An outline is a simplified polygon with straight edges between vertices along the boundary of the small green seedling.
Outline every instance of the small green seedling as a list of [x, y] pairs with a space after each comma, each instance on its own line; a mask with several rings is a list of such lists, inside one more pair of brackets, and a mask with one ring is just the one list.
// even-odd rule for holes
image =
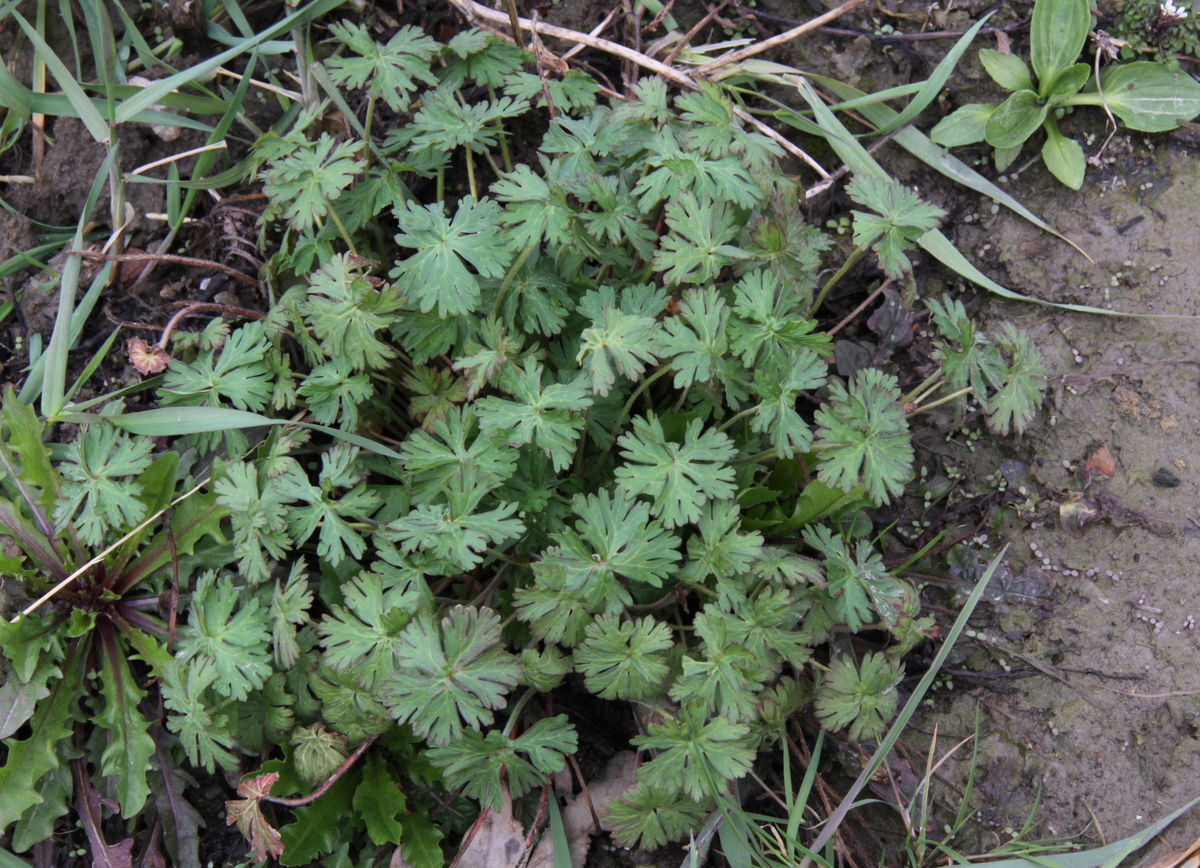
[[1036, 0], [1031, 25], [1030, 67], [1019, 57], [988, 49], [979, 52], [985, 69], [998, 84], [1013, 93], [1000, 105], [966, 104], [935, 126], [929, 137], [935, 142], [949, 147], [985, 141], [994, 148], [997, 169], [1004, 170], [1017, 158], [1029, 138], [1041, 127], [1047, 135], [1041, 154], [1049, 170], [1068, 187], [1080, 189], [1088, 162], [1080, 144], [1059, 131], [1057, 121], [1066, 108], [1088, 105], [1104, 107], [1130, 129], [1148, 132], [1169, 131], [1200, 114], [1200, 84], [1185, 73], [1154, 62], [1142, 61], [1110, 66], [1102, 72], [1079, 60], [1092, 25], [1088, 0]]

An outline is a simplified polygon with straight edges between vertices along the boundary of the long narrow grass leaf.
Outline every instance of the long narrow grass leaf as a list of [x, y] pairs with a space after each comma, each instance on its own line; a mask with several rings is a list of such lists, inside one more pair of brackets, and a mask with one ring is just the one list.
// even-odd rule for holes
[[[917, 710], [974, 611], [991, 579], [1007, 553], [1007, 544], [997, 555], [984, 572], [961, 610], [937, 654], [875, 752], [871, 760], [863, 769], [810, 848], [815, 851], [828, 843], [855, 804], [854, 801], [883, 762]], [[800, 868], [806, 868], [810, 860], [807, 856], [800, 864]]]
[[164, 96], [193, 80], [202, 79], [230, 60], [342, 4], [343, 0], [314, 0], [258, 35], [240, 40], [235, 45], [199, 64], [155, 82], [144, 88], [136, 95], [121, 103], [116, 113], [117, 121], [122, 122], [132, 119], [137, 113], [154, 105]]
[[267, 417], [256, 413], [229, 408], [209, 407], [172, 407], [112, 416], [98, 416], [86, 414], [62, 414], [58, 419], [81, 424], [107, 421], [131, 433], [147, 436], [178, 436], [219, 431], [281, 425], [304, 427], [342, 440], [386, 457], [403, 460], [400, 454], [368, 438], [322, 425]]
[[553, 868], [571, 868], [572, 862], [570, 851], [570, 847], [561, 813], [555, 795], [551, 794], [548, 799], [551, 839], [553, 850]]
[[883, 135], [909, 123], [936, 99], [963, 55], [981, 28], [994, 13], [990, 12], [977, 21], [956, 43], [936, 67], [920, 91], [896, 117], [875, 131], [872, 135]]
[[97, 370], [101, 362], [105, 359], [119, 335], [121, 330], [117, 327], [110, 335], [99, 349], [93, 355], [65, 396], [65, 402], [69, 402], [78, 391]]
[[[969, 262], [940, 231], [935, 229], [925, 234], [918, 242], [920, 246], [945, 265], [963, 277], [1002, 297], [1067, 310], [1109, 316], [1132, 316], [1165, 319], [1196, 319], [1194, 316], [1118, 312], [1090, 306], [1054, 302], [1020, 294], [990, 279]], [[833, 149], [854, 173], [886, 179], [890, 177], [857, 140], [849, 140], [846, 129], [815, 92], [807, 80], [801, 78], [797, 80], [797, 88], [813, 110], [814, 118], [828, 133], [826, 137]], [[910, 130], [900, 131], [896, 139]]]
[[[936, 171], [952, 180], [996, 201], [1028, 220], [1039, 228], [1050, 233], [1072, 245], [1086, 257], [1086, 252], [1024, 206], [1009, 193], [935, 144], [922, 132], [909, 126], [895, 135], [893, 140]], [[898, 115], [889, 107], [863, 102], [856, 107], [872, 124], [887, 125]], [[853, 95], [862, 95], [862, 91], [833, 79], [817, 76], [808, 76], [843, 99], [850, 98], [846, 105], [857, 102]]]
[[34, 27], [14, 9], [12, 14], [42, 58], [94, 139], [104, 145], [110, 141], [112, 131], [107, 121], [96, 108], [65, 65], [39, 35]]

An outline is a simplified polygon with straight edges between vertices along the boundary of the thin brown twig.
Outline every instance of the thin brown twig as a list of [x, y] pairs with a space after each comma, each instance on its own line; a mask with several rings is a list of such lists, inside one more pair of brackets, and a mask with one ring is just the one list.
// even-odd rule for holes
[[865, 2], [867, 0], [848, 0], [844, 3], [824, 14], [789, 30], [739, 50], [728, 53], [696, 68], [696, 74], [705, 75], [723, 66], [733, 64], [779, 45], [785, 44], [800, 36], [834, 20]]
[[[630, 61], [661, 76], [674, 83], [692, 90], [699, 90], [699, 85], [693, 77], [677, 69], [613, 41], [541, 22], [535, 23], [523, 18], [518, 20], [522, 29], [535, 30], [540, 34], [586, 45]], [[805, 194], [810, 196], [828, 189], [828, 172], [808, 154], [785, 137], [742, 109], [735, 106], [733, 111], [738, 117], [775, 141], [818, 173], [823, 180]], [[490, 23], [493, 28], [507, 23], [507, 15], [470, 0], [448, 0], [473, 24]], [[866, 0], [849, 0], [856, 5]]]
[[264, 288], [261, 282], [227, 265], [209, 260], [168, 254], [104, 254], [92, 251], [76, 250], [68, 250], [65, 254], [106, 261], [123, 262], [129, 261], [168, 262], [218, 270], [244, 282], [260, 291]]
[[297, 807], [309, 804], [321, 796], [356, 762], [375, 740], [378, 736], [371, 734], [355, 750], [331, 775], [320, 787], [309, 795], [290, 799], [265, 795], [261, 800], [291, 807]]
[[730, 0], [724, 0], [716, 7], [709, 6], [707, 14], [682, 37], [663, 61], [669, 65], [673, 64], [678, 55], [704, 27], [712, 21], [724, 8]]
[[827, 332], [828, 336], [835, 334], [851, 322], [858, 316], [886, 289], [891, 285], [892, 281], [889, 277], [857, 307], [840, 322]]

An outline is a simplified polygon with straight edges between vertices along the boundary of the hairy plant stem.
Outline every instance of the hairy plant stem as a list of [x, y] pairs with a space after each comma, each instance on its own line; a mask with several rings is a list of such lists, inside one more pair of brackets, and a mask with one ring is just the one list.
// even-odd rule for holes
[[508, 271], [502, 284], [498, 290], [492, 312], [492, 316], [498, 316], [500, 312], [501, 304], [508, 288], [518, 272], [533, 251], [535, 246], [531, 245], [525, 248]]
[[319, 788], [307, 796], [298, 797], [290, 799], [266, 795], [261, 800], [290, 807], [297, 807], [310, 804], [322, 795], [339, 779], [344, 775], [371, 745], [378, 736], [373, 734], [368, 736], [355, 750], [332, 774]]
[[777, 451], [772, 448], [761, 452], [753, 456], [733, 462], [728, 466], [737, 468], [763, 462], [778, 457]]
[[814, 301], [807, 315], [807, 319], [813, 319], [829, 292], [862, 257], [867, 252], [867, 248], [857, 247], [842, 266], [825, 284]]
[[746, 417], [756, 414], [762, 405], [758, 404], [751, 408], [741, 411], [728, 420], [717, 429], [717, 433], [723, 433], [737, 422]]

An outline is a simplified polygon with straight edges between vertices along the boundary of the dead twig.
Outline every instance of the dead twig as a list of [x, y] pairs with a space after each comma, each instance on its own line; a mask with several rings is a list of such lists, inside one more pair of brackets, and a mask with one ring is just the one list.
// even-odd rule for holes
[[698, 75], [706, 75], [723, 66], [733, 64], [774, 47], [788, 42], [836, 19], [860, 5], [867, 0], [848, 0], [834, 9], [809, 21], [782, 33], [736, 51], [726, 54], [698, 67], [695, 71]]
[[[557, 26], [522, 18], [518, 22], [520, 27], [540, 34], [589, 46], [632, 62], [676, 84], [691, 90], [699, 90], [699, 84], [691, 75], [613, 41]], [[828, 189], [830, 174], [808, 154], [785, 137], [742, 109], [734, 106], [734, 112], [738, 117], [775, 141], [818, 173], [823, 180], [805, 193], [807, 197]], [[471, 0], [449, 0], [467, 19], [476, 24], [488, 23], [493, 30], [508, 23], [508, 16]], [[854, 6], [866, 0], [849, 0]]]
[[261, 292], [264, 288], [261, 282], [227, 265], [209, 260], [166, 254], [145, 253], [139, 254], [105, 254], [93, 251], [77, 250], [67, 250], [66, 254], [92, 259], [117, 262], [168, 262], [218, 270], [246, 283]]

